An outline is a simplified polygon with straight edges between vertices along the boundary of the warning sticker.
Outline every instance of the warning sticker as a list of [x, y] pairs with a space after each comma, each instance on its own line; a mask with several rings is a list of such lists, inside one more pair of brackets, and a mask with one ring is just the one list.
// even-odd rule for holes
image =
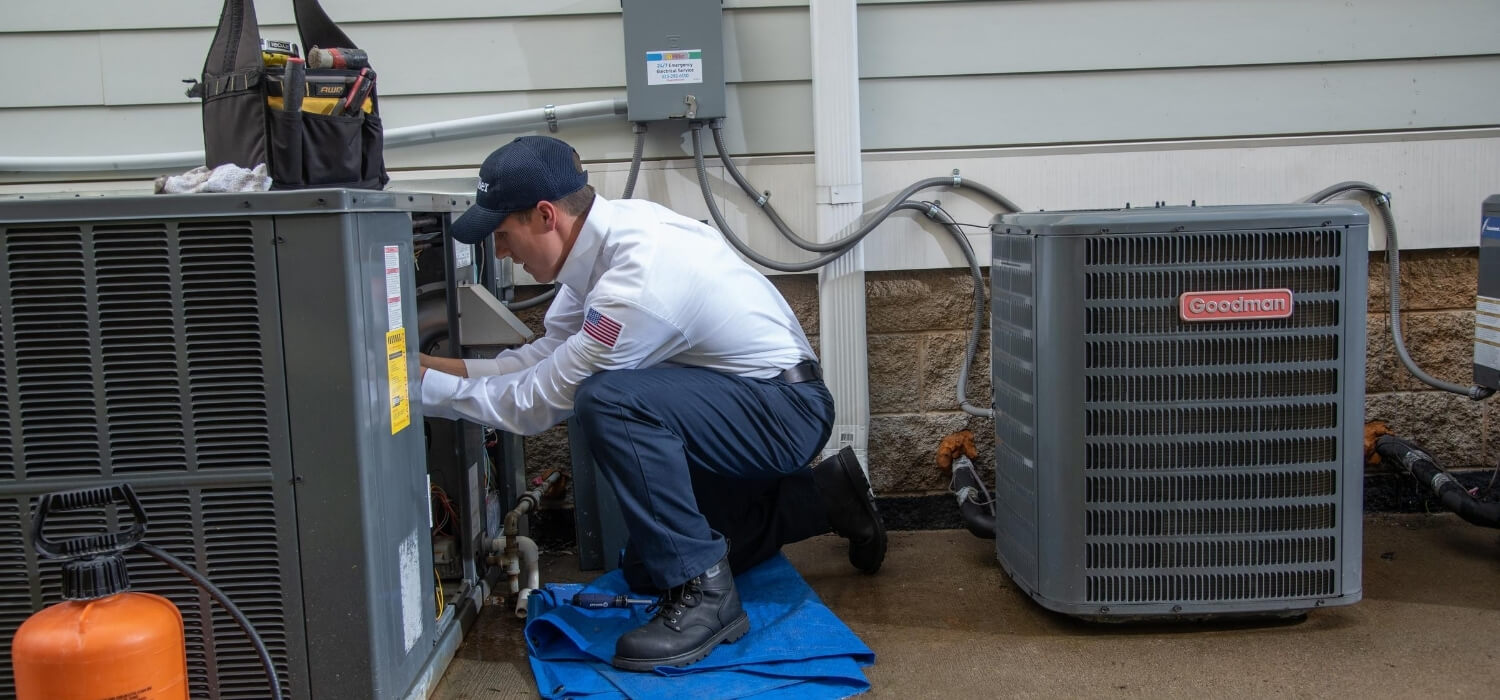
[[403, 327], [401, 303], [400, 246], [384, 246], [385, 286], [388, 309], [388, 330], [395, 330]]
[[388, 366], [388, 392], [390, 404], [391, 432], [394, 435], [410, 424], [410, 410], [408, 392], [408, 379], [406, 349], [406, 341], [404, 329], [398, 329], [387, 332], [386, 339]]
[[702, 56], [701, 50], [673, 50], [671, 51], [653, 51], [646, 54], [648, 85], [703, 83]]

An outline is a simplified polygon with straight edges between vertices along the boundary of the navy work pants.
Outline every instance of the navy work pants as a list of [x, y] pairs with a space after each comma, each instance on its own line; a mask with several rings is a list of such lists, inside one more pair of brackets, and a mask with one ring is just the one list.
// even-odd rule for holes
[[828, 439], [834, 414], [833, 400], [821, 379], [793, 384], [779, 380], [738, 377], [700, 368], [660, 367], [602, 372], [584, 381], [575, 395], [575, 416], [598, 468], [617, 495], [630, 538], [623, 563], [628, 579], [641, 580], [641, 570], [658, 589], [676, 586], [704, 572], [726, 554], [727, 536], [731, 569], [739, 572], [775, 554], [782, 545], [828, 532], [826, 512], [815, 489], [809, 465]]

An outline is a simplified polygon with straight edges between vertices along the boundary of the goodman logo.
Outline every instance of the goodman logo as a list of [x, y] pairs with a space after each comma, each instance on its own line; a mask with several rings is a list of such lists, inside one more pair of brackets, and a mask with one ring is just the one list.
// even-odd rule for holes
[[1186, 292], [1180, 295], [1179, 312], [1182, 320], [1192, 322], [1245, 320], [1286, 318], [1292, 315], [1293, 307], [1292, 292], [1288, 289], [1262, 289], [1201, 292]]

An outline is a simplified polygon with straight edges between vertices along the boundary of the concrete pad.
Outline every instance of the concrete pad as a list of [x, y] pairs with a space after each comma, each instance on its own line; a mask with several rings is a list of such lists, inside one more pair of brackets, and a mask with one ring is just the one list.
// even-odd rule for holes
[[[819, 537], [786, 548], [789, 557], [822, 599], [877, 653], [877, 664], [866, 669], [874, 696], [895, 698], [940, 697], [1129, 697], [1178, 698], [1271, 696], [1403, 698], [1408, 697], [1494, 698], [1500, 695], [1495, 679], [1500, 651], [1500, 533], [1473, 526], [1451, 516], [1370, 516], [1365, 519], [1364, 600], [1352, 606], [1314, 611], [1301, 620], [1266, 623], [1090, 624], [1044, 610], [1013, 586], [994, 560], [993, 543], [959, 531], [894, 532], [884, 568], [875, 576], [863, 576], [848, 566], [842, 539]], [[521, 638], [521, 622], [497, 606], [487, 609], [434, 696], [441, 699], [533, 697], [535, 693]], [[551, 554], [544, 565], [544, 580], [587, 580], [596, 572], [578, 572], [571, 554]]]

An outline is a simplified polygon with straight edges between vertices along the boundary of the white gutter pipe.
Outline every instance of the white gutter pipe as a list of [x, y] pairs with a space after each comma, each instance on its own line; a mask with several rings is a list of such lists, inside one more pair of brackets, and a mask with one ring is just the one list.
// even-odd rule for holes
[[600, 100], [567, 105], [547, 107], [391, 129], [384, 132], [384, 143], [388, 146], [404, 146], [494, 134], [546, 125], [553, 130], [558, 122], [627, 114], [627, 100], [618, 99]]
[[0, 156], [0, 172], [7, 173], [36, 172], [93, 172], [116, 171], [175, 171], [202, 165], [204, 161], [204, 150], [148, 154], [137, 154], [106, 156], [22, 157]]
[[[384, 132], [384, 146], [405, 146], [530, 129], [542, 126], [555, 130], [557, 124], [564, 121], [626, 114], [626, 100], [617, 98], [557, 106], [553, 106], [390, 129]], [[0, 156], [0, 173], [53, 172], [170, 171], [204, 165], [204, 151], [197, 151], [101, 156], [29, 157]]]
[[[856, 0], [817, 0], [810, 5], [816, 200], [816, 239], [821, 242], [837, 240], [860, 221], [863, 206]], [[852, 448], [868, 474], [867, 454], [869, 417], [868, 365], [865, 310], [866, 304], [864, 255], [862, 243], [819, 271], [821, 345], [825, 379], [834, 398], [837, 413], [825, 457], [847, 446]]]

